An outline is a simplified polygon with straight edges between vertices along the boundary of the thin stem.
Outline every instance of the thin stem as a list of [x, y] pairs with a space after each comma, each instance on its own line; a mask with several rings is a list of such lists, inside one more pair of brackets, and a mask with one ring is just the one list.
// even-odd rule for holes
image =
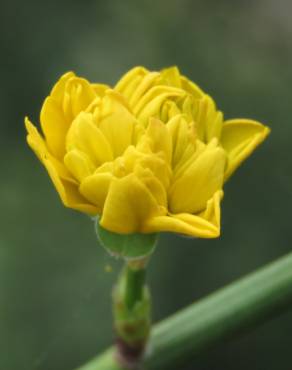
[[[170, 317], [155, 326], [150, 339], [150, 349], [144, 365], [145, 370], [151, 370], [170, 369], [173, 365], [176, 369], [178, 362], [187, 358], [233, 334], [248, 328], [255, 327], [287, 309], [291, 305], [292, 297], [292, 252], [286, 256], [231, 284]], [[122, 370], [122, 367], [114, 363], [113, 356], [113, 350], [110, 349], [78, 370]]]
[[116, 337], [116, 359], [118, 363], [128, 369], [138, 369], [143, 357], [145, 348], [149, 337], [151, 322], [151, 301], [149, 292], [145, 284], [145, 261], [139, 261], [135, 260], [126, 262], [126, 263], [119, 280], [114, 290], [113, 299], [114, 322]]
[[133, 269], [129, 264], [126, 266], [125, 289], [125, 301], [127, 306], [130, 310], [134, 307], [135, 303], [139, 302], [142, 299], [143, 295], [143, 291], [145, 283], [145, 269]]

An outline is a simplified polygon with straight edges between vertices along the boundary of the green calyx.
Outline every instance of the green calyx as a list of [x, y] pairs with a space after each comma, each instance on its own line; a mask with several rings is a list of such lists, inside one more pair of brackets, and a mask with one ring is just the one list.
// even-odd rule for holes
[[107, 230], [102, 227], [99, 223], [99, 219], [97, 217], [96, 224], [96, 230], [99, 241], [104, 248], [112, 255], [122, 257], [129, 260], [133, 259], [137, 259], [146, 257], [152, 254], [155, 248], [157, 242], [158, 234], [144, 234], [140, 233], [126, 234], [118, 234]]

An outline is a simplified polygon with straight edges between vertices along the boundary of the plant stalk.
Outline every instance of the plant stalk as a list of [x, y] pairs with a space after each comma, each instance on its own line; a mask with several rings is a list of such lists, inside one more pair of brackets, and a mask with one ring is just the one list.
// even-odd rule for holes
[[134, 305], [142, 299], [143, 295], [143, 291], [145, 283], [145, 269], [134, 269], [128, 264], [126, 267], [125, 275], [126, 273], [125, 300], [126, 304], [129, 309], [129, 310], [133, 309]]
[[113, 303], [114, 323], [116, 335], [116, 349], [115, 360], [123, 367], [127, 369], [138, 369], [143, 358], [150, 331], [151, 319], [151, 304], [149, 292], [145, 284], [145, 263], [137, 263], [137, 261], [131, 262], [127, 261], [113, 293]]

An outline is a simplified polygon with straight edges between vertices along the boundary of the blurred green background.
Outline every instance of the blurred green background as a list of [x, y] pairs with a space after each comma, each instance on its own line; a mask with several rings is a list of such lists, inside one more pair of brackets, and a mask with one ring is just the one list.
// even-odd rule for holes
[[[292, 43], [291, 2], [282, 0], [212, 1], [168, 0], [78, 1], [2, 0], [0, 5], [1, 75], [0, 95], [1, 117], [1, 174], [0, 291], [0, 370], [71, 370], [88, 360], [112, 342], [111, 325], [110, 290], [120, 268], [119, 262], [111, 260], [97, 243], [91, 221], [85, 216], [63, 207], [44, 170], [26, 144], [23, 117], [28, 114], [36, 123], [42, 102], [57, 78], [69, 69], [93, 81], [112, 83], [131, 67], [140, 64], [154, 70], [175, 64], [214, 98], [227, 117], [250, 117], [268, 124], [272, 129], [272, 135], [240, 169], [226, 186], [223, 207], [222, 237], [217, 240], [194, 240], [164, 234], [149, 267], [148, 279], [152, 287], [154, 303], [154, 320], [158, 321], [182, 307], [291, 250], [292, 161], [291, 148], [292, 122]], [[192, 360], [182, 370], [198, 369], [203, 370], [291, 370], [292, 311], [235, 340], [224, 343]], [[105, 272], [108, 263], [114, 268], [112, 272]]]

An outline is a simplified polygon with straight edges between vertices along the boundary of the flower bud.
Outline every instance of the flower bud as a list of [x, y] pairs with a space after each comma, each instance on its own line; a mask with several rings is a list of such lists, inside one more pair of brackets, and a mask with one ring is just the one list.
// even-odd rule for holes
[[107, 231], [119, 234], [151, 234], [164, 231], [174, 232], [194, 237], [213, 238], [220, 235], [220, 203], [223, 196], [223, 185], [238, 167], [268, 135], [270, 129], [256, 121], [245, 119], [224, 120], [223, 113], [218, 110], [213, 100], [196, 85], [181, 74], [175, 66], [158, 72], [151, 72], [142, 67], [136, 67], [125, 74], [115, 86], [91, 83], [71, 72], [64, 75], [57, 83], [43, 105], [40, 117], [43, 136], [26, 118], [27, 137], [28, 143], [46, 168], [64, 205], [99, 218], [101, 227]]

